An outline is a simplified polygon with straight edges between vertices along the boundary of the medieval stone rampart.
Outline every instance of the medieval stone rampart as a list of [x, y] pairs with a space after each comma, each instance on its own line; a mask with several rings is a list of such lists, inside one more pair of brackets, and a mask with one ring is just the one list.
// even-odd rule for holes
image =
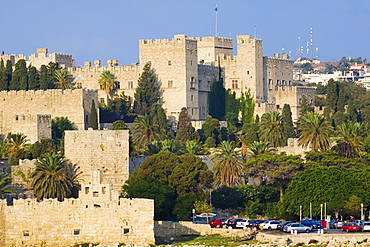
[[92, 101], [93, 99], [97, 108], [98, 106], [97, 90], [85, 90], [79, 89], [71, 90], [51, 89], [53, 90], [5, 91], [0, 91], [0, 133], [5, 137], [9, 132], [16, 133], [25, 133], [32, 142], [45, 138], [51, 138], [51, 123], [50, 119], [57, 117], [68, 117], [69, 120], [72, 121], [77, 129], [85, 129], [88, 127]]
[[93, 181], [93, 171], [101, 171], [101, 182], [105, 184], [112, 184], [114, 189], [120, 191], [122, 186], [129, 176], [129, 130], [90, 130], [65, 131], [65, 155], [70, 161], [70, 162], [79, 166], [82, 173], [80, 180], [85, 182]]
[[154, 244], [154, 223], [153, 219], [154, 209], [154, 205], [153, 200], [147, 199], [112, 199], [104, 204], [96, 201], [92, 196], [90, 200], [84, 199], [67, 199], [62, 202], [60, 202], [55, 199], [46, 199], [41, 202], [30, 199], [21, 199], [13, 201], [13, 206], [7, 206], [5, 200], [0, 200], [0, 245], [4, 247], [19, 246], [70, 246], [78, 243], [82, 243], [86, 242], [91, 243], [114, 244], [123, 243], [143, 243]]

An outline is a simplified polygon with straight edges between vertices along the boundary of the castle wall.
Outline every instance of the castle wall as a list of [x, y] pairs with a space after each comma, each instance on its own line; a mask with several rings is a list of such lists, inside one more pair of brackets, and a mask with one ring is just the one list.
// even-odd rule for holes
[[101, 171], [101, 182], [105, 184], [112, 184], [114, 189], [116, 189], [120, 191], [122, 186], [129, 176], [129, 130], [90, 130], [65, 131], [65, 156], [74, 164], [80, 165], [80, 170], [82, 173], [80, 180], [85, 182], [93, 180], [93, 172], [97, 170]]
[[28, 132], [28, 137], [34, 141], [38, 140], [45, 137], [51, 137], [51, 126], [49, 118], [62, 117], [66, 117], [73, 122], [76, 128], [81, 129], [85, 129], [88, 127], [92, 101], [95, 100], [97, 108], [97, 90], [84, 90], [78, 89], [74, 90], [70, 90], [52, 89], [54, 90], [4, 91], [0, 91], [0, 133], [6, 135], [10, 132]]
[[41, 202], [30, 199], [21, 199], [13, 201], [13, 206], [6, 206], [5, 200], [0, 200], [0, 245], [6, 247], [17, 246], [71, 246], [78, 243], [82, 243], [86, 242], [91, 243], [111, 244], [126, 243], [141, 243], [154, 244], [154, 223], [153, 219], [154, 211], [154, 204], [153, 200], [147, 199], [125, 199], [125, 198], [110, 200], [103, 204], [93, 197], [89, 200], [81, 199], [67, 199], [60, 203], [55, 199], [46, 199]]
[[300, 107], [299, 107], [302, 100], [302, 97], [305, 96], [310, 104], [314, 106], [315, 94], [315, 88], [310, 87], [294, 86], [279, 86], [276, 91], [275, 93], [276, 105], [278, 111], [281, 112], [284, 105], [285, 104], [289, 104], [291, 108], [292, 116], [293, 121], [297, 121], [300, 115], [299, 116]]
[[225, 84], [225, 88], [229, 88], [236, 92], [238, 98], [245, 90], [250, 89], [256, 101], [261, 103], [263, 100], [263, 72], [262, 49], [262, 39], [253, 39], [251, 35], [237, 35], [237, 56], [233, 57], [228, 56], [224, 59], [220, 57], [220, 63], [221, 67], [224, 67]]
[[198, 61], [200, 64], [209, 63], [214, 63], [220, 55], [225, 56], [232, 56], [233, 54], [233, 45], [232, 40], [231, 38], [215, 37], [198, 37], [194, 38], [191, 38], [197, 41], [198, 51]]

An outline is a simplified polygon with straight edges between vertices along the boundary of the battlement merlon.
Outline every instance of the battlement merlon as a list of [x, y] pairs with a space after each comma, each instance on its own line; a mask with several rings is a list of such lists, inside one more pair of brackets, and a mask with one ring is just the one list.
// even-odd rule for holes
[[198, 42], [192, 38], [186, 38], [188, 37], [184, 34], [177, 34], [179, 35], [174, 35], [174, 38], [172, 39], [154, 39], [156, 40], [150, 39], [143, 39], [139, 40], [139, 46], [142, 45], [163, 45], [167, 44], [181, 41], [185, 41], [193, 43], [194, 43]]

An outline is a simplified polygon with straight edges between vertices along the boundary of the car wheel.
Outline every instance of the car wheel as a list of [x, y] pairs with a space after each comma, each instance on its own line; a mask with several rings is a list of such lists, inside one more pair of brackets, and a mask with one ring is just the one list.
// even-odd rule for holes
[[306, 229], [305, 232], [308, 233], [311, 231], [308, 229]]
[[271, 227], [268, 227], [268, 230], [272, 230]]

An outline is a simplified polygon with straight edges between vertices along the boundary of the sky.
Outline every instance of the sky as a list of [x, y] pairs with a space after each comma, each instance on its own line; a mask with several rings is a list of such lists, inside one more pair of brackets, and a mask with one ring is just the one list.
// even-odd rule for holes
[[[263, 56], [271, 56], [275, 53], [288, 53], [294, 60], [299, 46], [298, 36], [304, 49], [303, 56], [306, 56], [306, 45], [310, 38], [310, 27], [313, 32], [312, 48], [319, 51], [312, 52], [312, 58], [317, 56], [322, 61], [330, 62], [339, 60], [343, 56], [354, 58], [360, 57], [370, 59], [370, 0], [364, 0], [249, 0], [126, 0], [65, 0], [61, 1], [49, 0], [0, 0], [1, 17], [0, 50], [8, 54], [24, 54], [28, 56], [40, 48], [48, 48], [50, 53], [72, 54], [79, 67], [86, 61], [102, 60], [103, 66], [108, 59], [116, 59], [121, 64], [130, 64], [138, 62], [138, 39], [172, 39], [175, 34], [185, 34], [189, 37], [216, 36], [216, 13], [215, 8], [217, 3], [217, 24], [218, 36], [236, 39], [236, 35], [252, 35], [263, 40]], [[234, 44], [234, 54], [236, 51], [236, 44]]]

